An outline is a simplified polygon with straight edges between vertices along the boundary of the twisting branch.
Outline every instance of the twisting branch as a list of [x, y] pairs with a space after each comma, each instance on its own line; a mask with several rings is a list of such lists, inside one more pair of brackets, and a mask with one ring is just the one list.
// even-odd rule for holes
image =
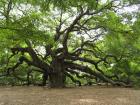
[[82, 17], [86, 15], [88, 11], [85, 12], [81, 11], [81, 13], [76, 17], [72, 23], [68, 28], [65, 34], [64, 33], [63, 45], [65, 50], [67, 51], [67, 41], [69, 37], [69, 33], [74, 29], [74, 27]]
[[[23, 58], [26, 63], [30, 65], [32, 65], [39, 68], [43, 70], [46, 70], [47, 68], [47, 72], [50, 73], [51, 71], [51, 69], [49, 65], [45, 62], [40, 59], [35, 52], [31, 47], [27, 47], [29, 48], [12, 48], [11, 50], [14, 52], [21, 52], [25, 53], [25, 52], [29, 54], [31, 56], [32, 60], [30, 63], [27, 59], [28, 58], [23, 57], [25, 58]], [[30, 45], [29, 44], [29, 46], [30, 46]]]
[[118, 59], [119, 58], [114, 55], [109, 54], [111, 55], [107, 55], [103, 58], [100, 58], [100, 59], [97, 63], [103, 62], [108, 63], [107, 59], [110, 58], [114, 58], [115, 61], [118, 62], [122, 59], [122, 56]]
[[57, 28], [56, 26], [56, 30], [55, 39], [53, 40], [57, 41], [60, 37], [60, 36], [63, 32], [60, 31], [62, 27], [62, 24], [66, 21], [62, 21], [62, 19], [63, 13], [61, 9], [59, 24]]
[[6, 13], [4, 15], [6, 19], [6, 23], [8, 26], [9, 20], [9, 18], [10, 12], [12, 8], [13, 0], [8, 0], [7, 8], [4, 8], [7, 10], [3, 11]]
[[81, 86], [81, 82], [80, 81], [75, 79], [70, 73], [66, 72], [65, 71], [65, 75], [69, 77], [74, 83], [78, 83], [79, 86]]
[[95, 79], [95, 76], [89, 75], [85, 73], [84, 73], [81, 75], [79, 75], [79, 72], [69, 69], [65, 70], [72, 74], [74, 74], [78, 77], [76, 78], [82, 79], [86, 78]]
[[12, 67], [8, 68], [5, 74], [0, 75], [0, 77], [3, 76], [7, 76], [14, 72], [16, 69], [17, 68], [21, 65], [24, 61], [28, 63], [29, 66], [31, 63], [29, 60], [22, 56], [21, 56], [16, 64]]
[[103, 74], [104, 74], [102, 70], [100, 68], [99, 70], [98, 63], [99, 62], [96, 62], [93, 60], [86, 58], [79, 57], [75, 56], [70, 56], [69, 59], [74, 61], [75, 60], [79, 60], [80, 61], [89, 63], [94, 65], [97, 70]]
[[[81, 20], [82, 17], [86, 15], [92, 15], [97, 14], [101, 12], [105, 9], [110, 9], [111, 8], [110, 5], [112, 5], [113, 1], [111, 1], [111, 2], [99, 9], [93, 12], [90, 12], [90, 10], [88, 8], [85, 12], [81, 10], [81, 13], [76, 17], [72, 23], [73, 24], [69, 24], [71, 25], [67, 28], [65, 35], [64, 33], [63, 42], [63, 46], [66, 52], [67, 52], [67, 41], [69, 37], [69, 33], [74, 29], [76, 24], [78, 24], [78, 21]], [[86, 28], [82, 26], [85, 24], [81, 25], [80, 24], [80, 28]], [[100, 27], [95, 27], [98, 28]], [[85, 21], [85, 23], [86, 23], [86, 22]], [[79, 29], [79, 28], [78, 27], [78, 29]], [[94, 27], [94, 29], [95, 29], [95, 28]]]
[[118, 82], [114, 81], [107, 77], [103, 74], [99, 72], [94, 71], [88, 67], [86, 66], [81, 66], [81, 65], [69, 62], [65, 62], [65, 65], [66, 67], [71, 69], [72, 70], [78, 70], [82, 72], [87, 73], [96, 77], [104, 81], [105, 82], [112, 83], [110, 84], [115, 85], [126, 86], [126, 87], [130, 85], [126, 85], [126, 84], [122, 82]]

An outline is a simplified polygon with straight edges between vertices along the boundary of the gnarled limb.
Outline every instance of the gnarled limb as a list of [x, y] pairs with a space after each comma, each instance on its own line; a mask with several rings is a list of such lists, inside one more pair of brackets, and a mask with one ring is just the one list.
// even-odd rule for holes
[[31, 47], [26, 47], [28, 48], [13, 48], [11, 49], [13, 53], [14, 52], [18, 52], [27, 53], [31, 56], [32, 60], [33, 61], [26, 60], [28, 59], [24, 57], [20, 57], [23, 59], [24, 59], [24, 60], [27, 64], [32, 65], [39, 68], [43, 70], [46, 70], [47, 68], [48, 73], [52, 72], [49, 70], [51, 69], [48, 64], [40, 59], [35, 52]]
[[130, 86], [122, 82], [118, 82], [114, 81], [107, 77], [103, 74], [99, 72], [95, 71], [94, 71], [88, 67], [86, 66], [84, 66], [77, 64], [69, 62], [68, 62], [64, 65], [68, 66], [66, 67], [69, 68], [73, 70], [78, 70], [82, 72], [87, 73], [96, 77], [104, 81], [105, 82], [112, 83], [110, 84], [115, 85], [126, 86], [124, 87]]
[[8, 76], [9, 75], [17, 69], [15, 68], [18, 68], [24, 61], [28, 63], [29, 64], [31, 64], [31, 62], [27, 59], [24, 57], [22, 55], [19, 59], [19, 61], [12, 67], [8, 68], [5, 74], [0, 75], [0, 77], [3, 76]]
[[81, 75], [79, 75], [79, 72], [69, 69], [65, 70], [72, 74], [74, 74], [78, 77], [76, 78], [82, 79], [86, 78], [95, 79], [95, 76], [89, 75], [85, 73], [84, 73]]
[[71, 73], [65, 72], [65, 75], [69, 77], [74, 83], [78, 83], [79, 86], [81, 86], [81, 82], [80, 81], [75, 79], [72, 75], [69, 74]]

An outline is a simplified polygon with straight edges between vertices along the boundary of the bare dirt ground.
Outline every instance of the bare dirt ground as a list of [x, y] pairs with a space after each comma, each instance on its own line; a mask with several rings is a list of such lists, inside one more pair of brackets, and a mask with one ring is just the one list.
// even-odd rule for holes
[[94, 86], [96, 87], [82, 87], [74, 88], [56, 89], [51, 89], [44, 87], [0, 87], [0, 105], [140, 105], [140, 90], [137, 90], [129, 88], [124, 88], [100, 87]]

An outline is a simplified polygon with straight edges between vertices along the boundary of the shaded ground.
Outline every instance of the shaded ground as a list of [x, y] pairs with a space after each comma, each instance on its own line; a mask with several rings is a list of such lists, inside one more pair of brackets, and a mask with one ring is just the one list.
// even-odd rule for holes
[[0, 105], [140, 105], [140, 90], [136, 90], [128, 88], [114, 88], [96, 87], [85, 87], [75, 88], [57, 89], [51, 89], [39, 87], [0, 87]]

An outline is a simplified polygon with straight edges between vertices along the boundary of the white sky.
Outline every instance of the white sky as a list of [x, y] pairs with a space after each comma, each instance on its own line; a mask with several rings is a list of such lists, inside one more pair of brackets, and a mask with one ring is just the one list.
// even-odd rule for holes
[[[140, 5], [135, 6], [137, 5], [132, 5], [134, 6], [125, 7], [118, 12], [130, 12], [128, 13], [134, 12], [140, 10]], [[108, 1], [112, 1], [110, 0], [100, 0], [103, 4], [107, 2]], [[122, 1], [120, 0], [115, 0], [117, 1], [114, 0], [116, 4], [118, 4]]]
[[121, 12], [126, 12], [131, 13], [139, 10], [139, 5], [135, 6], [137, 5], [134, 5], [129, 7], [125, 7], [119, 12], [123, 11]]

